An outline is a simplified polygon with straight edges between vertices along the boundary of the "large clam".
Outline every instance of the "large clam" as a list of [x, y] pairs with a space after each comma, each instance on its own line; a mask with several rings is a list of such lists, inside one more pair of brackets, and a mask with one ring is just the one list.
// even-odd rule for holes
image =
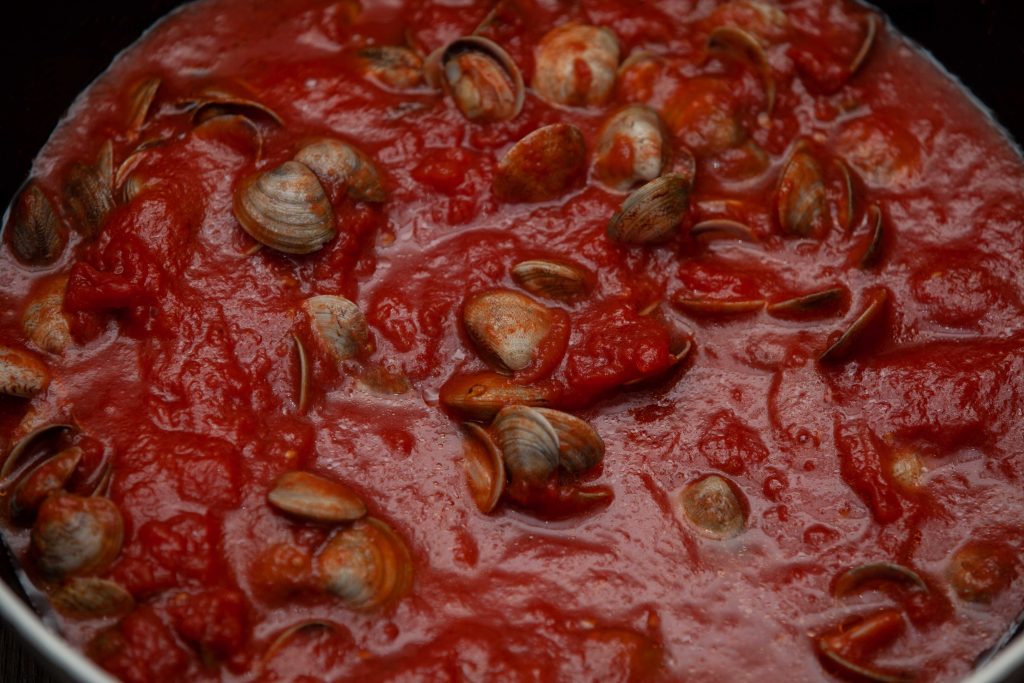
[[313, 171], [304, 164], [296, 161], [288, 161], [272, 170], [249, 177], [240, 184], [234, 195], [234, 213], [242, 228], [258, 242], [281, 252], [293, 254], [304, 254], [319, 250], [336, 235], [334, 213], [322, 185]]
[[71, 342], [71, 335], [68, 320], [63, 311], [64, 298], [68, 277], [60, 276], [45, 283], [27, 305], [22, 317], [22, 325], [27, 337], [38, 347], [50, 353], [62, 353]]
[[716, 475], [709, 475], [688, 484], [678, 495], [678, 504], [682, 517], [703, 535], [716, 540], [724, 540], [738, 535], [744, 529], [746, 516], [743, 506], [732, 485], [723, 477]]
[[466, 36], [455, 40], [429, 57], [425, 66], [427, 82], [440, 87], [448, 94], [465, 117], [471, 121], [486, 122], [504, 121], [515, 117], [521, 111], [524, 100], [524, 83], [519, 69], [505, 50], [491, 40], [478, 36]]
[[358, 519], [366, 515], [366, 508], [359, 496], [346, 485], [307, 472], [293, 471], [282, 475], [276, 480], [267, 497], [271, 505], [284, 512], [311, 521], [336, 523]]
[[333, 196], [345, 192], [354, 200], [380, 203], [386, 200], [386, 194], [382, 185], [379, 171], [373, 161], [365, 153], [348, 143], [335, 139], [325, 138], [306, 145], [295, 155], [294, 160], [303, 164], [315, 173], [324, 188]]
[[586, 148], [583, 136], [579, 129], [569, 124], [557, 123], [537, 129], [513, 145], [499, 162], [494, 179], [494, 192], [499, 199], [510, 202], [537, 202], [556, 199], [583, 182], [587, 168]]
[[49, 383], [50, 374], [46, 366], [32, 354], [7, 347], [0, 346], [0, 394], [29, 398], [44, 390]]
[[31, 182], [22, 190], [12, 208], [10, 222], [8, 226], [10, 248], [20, 262], [31, 265], [45, 265], [54, 262], [62, 253], [68, 241], [68, 231], [58, 217], [50, 200], [36, 183]]
[[527, 385], [515, 383], [511, 378], [492, 372], [483, 372], [464, 375], [456, 375], [443, 385], [440, 391], [440, 400], [442, 404], [457, 411], [467, 418], [484, 421], [492, 419], [502, 408], [512, 405], [543, 406], [550, 404], [556, 392], [548, 385]]
[[123, 540], [123, 520], [117, 507], [108, 499], [101, 497], [83, 497], [62, 492], [49, 495], [39, 508], [31, 534], [31, 546], [36, 566], [47, 578], [56, 579], [102, 571], [112, 563], [120, 551]]
[[308, 316], [313, 330], [321, 345], [338, 362], [349, 360], [363, 354], [369, 347], [369, 327], [365, 317], [356, 304], [344, 297], [333, 295], [318, 295], [307, 299], [302, 303], [302, 308]]
[[611, 218], [607, 230], [608, 237], [623, 244], [646, 245], [665, 241], [675, 233], [683, 220], [688, 209], [692, 179], [677, 173], [668, 173], [647, 183], [628, 196], [617, 213]]
[[496, 442], [502, 453], [506, 468], [513, 481], [531, 484], [543, 484], [559, 467], [570, 474], [578, 474], [596, 465], [604, 456], [605, 446], [597, 432], [586, 422], [567, 413], [550, 409], [524, 406], [509, 406], [498, 412], [492, 425]]
[[500, 372], [514, 372], [526, 369], [538, 355], [540, 346], [551, 330], [554, 321], [552, 311], [526, 295], [511, 290], [497, 289], [476, 295], [467, 300], [463, 308], [463, 323], [467, 333], [485, 361]]
[[375, 518], [369, 517], [336, 532], [317, 556], [315, 565], [317, 574], [324, 590], [334, 594], [352, 609], [368, 610], [384, 606], [398, 599], [410, 588], [412, 579], [411, 557], [405, 544], [387, 524]]
[[776, 211], [779, 224], [784, 234], [799, 237], [820, 236], [825, 228], [825, 219], [827, 215], [825, 186], [821, 166], [809, 148], [803, 144], [799, 144], [790, 156], [782, 172], [776, 194]]
[[602, 127], [595, 155], [594, 172], [600, 181], [618, 191], [627, 191], [638, 183], [650, 181], [659, 176], [669, 164], [670, 146], [664, 125], [658, 113], [647, 106], [636, 104], [625, 107], [611, 116]]
[[532, 86], [543, 99], [556, 104], [572, 106], [602, 105], [608, 99], [614, 86], [620, 59], [620, 47], [616, 36], [610, 29], [575, 23], [568, 23], [549, 31], [541, 40], [536, 49], [536, 61]]

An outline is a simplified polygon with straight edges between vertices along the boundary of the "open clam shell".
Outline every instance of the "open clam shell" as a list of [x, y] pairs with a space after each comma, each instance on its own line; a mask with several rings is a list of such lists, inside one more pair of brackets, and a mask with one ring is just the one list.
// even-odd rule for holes
[[257, 241], [278, 251], [291, 254], [304, 254], [319, 250], [336, 236], [334, 215], [331, 205], [316, 175], [304, 164], [294, 161], [289, 161], [272, 170], [252, 176], [241, 183], [234, 194], [234, 214], [244, 230]]
[[22, 477], [11, 495], [10, 506], [12, 516], [16, 518], [25, 518], [35, 513], [45, 499], [52, 493], [62, 490], [80, 463], [83, 454], [81, 448], [71, 447], [45, 459]]
[[637, 104], [627, 106], [611, 116], [602, 127], [595, 153], [594, 173], [601, 182], [617, 191], [627, 191], [637, 184], [647, 182], [659, 176], [668, 167], [671, 147], [665, 127], [658, 113], [647, 106]]
[[468, 120], [478, 122], [492, 122], [509, 120], [518, 115], [523, 105], [525, 88], [520, 70], [505, 50], [491, 40], [475, 35], [458, 38], [430, 56], [425, 66], [428, 83], [439, 85], [452, 99], [460, 111]]
[[586, 148], [583, 136], [579, 129], [569, 124], [558, 123], [542, 127], [527, 135], [512, 146], [499, 162], [494, 179], [494, 193], [500, 200], [510, 202], [538, 202], [556, 199], [582, 183], [586, 175], [587, 162]]
[[506, 472], [502, 454], [486, 430], [474, 423], [464, 423], [464, 428], [469, 436], [464, 446], [464, 465], [469, 486], [475, 504], [482, 513], [488, 514], [495, 508], [504, 490], [506, 482]]
[[569, 106], [586, 106], [604, 104], [613, 90], [620, 59], [620, 47], [616, 36], [610, 29], [575, 23], [569, 23], [552, 29], [541, 40], [536, 49], [535, 58], [535, 68], [532, 85], [540, 97], [552, 103]]

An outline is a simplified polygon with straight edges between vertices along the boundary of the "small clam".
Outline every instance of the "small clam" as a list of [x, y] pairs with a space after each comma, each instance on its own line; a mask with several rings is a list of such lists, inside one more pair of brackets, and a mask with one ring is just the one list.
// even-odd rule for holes
[[68, 277], [63, 275], [47, 282], [29, 302], [22, 317], [22, 323], [26, 336], [38, 347], [45, 351], [57, 354], [62, 353], [71, 342], [71, 335], [68, 320], [63, 311], [64, 298]]
[[3, 464], [0, 468], [0, 480], [4, 479], [10, 475], [16, 468], [25, 454], [33, 452], [36, 445], [45, 439], [49, 439], [73, 428], [71, 424], [46, 424], [31, 431], [20, 438], [4, 459]]
[[765, 110], [770, 115], [774, 108], [776, 96], [776, 84], [771, 65], [758, 38], [746, 31], [736, 26], [727, 25], [714, 28], [709, 35], [707, 43], [707, 49], [709, 54], [748, 62], [757, 69], [760, 75], [765, 93]]
[[12, 208], [10, 222], [7, 228], [9, 232], [9, 245], [14, 255], [20, 262], [31, 265], [46, 265], [54, 262], [63, 252], [68, 240], [68, 231], [58, 217], [50, 200], [35, 182], [31, 182], [22, 190]]
[[484, 372], [455, 376], [443, 385], [440, 392], [440, 400], [442, 404], [457, 411], [466, 417], [477, 420], [491, 420], [503, 407], [511, 405], [546, 406], [552, 401], [554, 393], [549, 387], [517, 384], [507, 377], [493, 372]]
[[520, 71], [509, 55], [498, 44], [479, 36], [467, 36], [455, 40], [429, 58], [425, 66], [428, 83], [441, 86], [468, 120], [482, 122], [504, 121], [514, 118], [522, 109], [525, 89]]
[[1017, 556], [1011, 548], [1003, 544], [976, 540], [967, 542], [954, 554], [949, 567], [949, 577], [953, 588], [961, 599], [977, 603], [987, 603], [1009, 587], [1017, 577]]
[[44, 390], [49, 383], [50, 374], [46, 366], [33, 355], [26, 352], [6, 347], [0, 345], [0, 394], [29, 398]]
[[846, 290], [842, 287], [833, 287], [770, 304], [767, 308], [769, 314], [779, 317], [807, 317], [835, 312], [845, 296]]
[[73, 219], [73, 227], [79, 232], [87, 237], [97, 234], [102, 228], [107, 218], [114, 207], [113, 189], [112, 147], [109, 140], [101, 150], [97, 163], [93, 165], [86, 165], [80, 162], [73, 163], [67, 173], [63, 189], [65, 205]]
[[553, 323], [553, 317], [550, 310], [527, 296], [511, 290], [497, 289], [472, 296], [463, 307], [463, 324], [468, 335], [485, 361], [500, 372], [515, 372], [525, 369], [533, 362], [539, 351], [539, 347], [550, 331]]
[[580, 267], [566, 262], [543, 259], [520, 261], [512, 269], [511, 273], [516, 282], [526, 290], [537, 295], [560, 300], [567, 300], [586, 293], [589, 288], [590, 275]]
[[492, 425], [496, 436], [496, 441], [503, 455], [506, 468], [513, 481], [521, 481], [533, 484], [543, 484], [555, 471], [560, 461], [559, 438], [552, 424], [536, 409], [525, 406], [509, 406], [501, 410], [496, 416]]
[[825, 200], [825, 187], [820, 164], [805, 145], [800, 144], [794, 150], [783, 169], [776, 195], [776, 205], [777, 217], [784, 234], [799, 237], [820, 236], [824, 229], [823, 218], [827, 215]]
[[832, 593], [837, 597], [842, 597], [859, 592], [868, 584], [880, 582], [887, 582], [901, 584], [920, 592], [929, 593], [928, 586], [920, 576], [912, 570], [899, 564], [887, 562], [872, 562], [848, 570], [838, 577], [833, 586]]
[[539, 413], [553, 428], [558, 441], [559, 457], [558, 465], [570, 474], [578, 474], [591, 468], [602, 460], [605, 452], [605, 444], [596, 431], [589, 423], [570, 414], [556, 410], [538, 407], [528, 409]]
[[551, 200], [561, 196], [584, 181], [587, 167], [586, 148], [583, 136], [579, 129], [569, 124], [558, 123], [542, 127], [532, 132], [513, 145], [498, 163], [494, 179], [494, 192], [499, 199], [509, 202], [538, 202]]
[[305, 472], [294, 471], [283, 474], [276, 480], [267, 497], [270, 504], [282, 511], [311, 521], [336, 523], [358, 519], [366, 515], [365, 505], [358, 495], [346, 485]]
[[536, 49], [534, 74], [532, 85], [540, 97], [552, 103], [571, 106], [602, 105], [608, 98], [614, 86], [620, 58], [620, 48], [615, 34], [610, 29], [575, 23], [568, 23], [549, 31], [541, 40]]
[[824, 363], [843, 362], [853, 355], [857, 345], [875, 326], [883, 317], [887, 307], [888, 299], [888, 291], [884, 289], [877, 289], [869, 292], [866, 296], [866, 302], [863, 309], [845, 331], [838, 335], [820, 355], [819, 360]]
[[467, 423], [463, 425], [469, 436], [464, 445], [464, 463], [467, 479], [475, 504], [482, 513], [486, 514], [491, 512], [497, 504], [505, 488], [506, 476], [504, 461], [502, 454], [486, 430], [474, 423]]
[[46, 498], [40, 507], [31, 534], [31, 546], [38, 569], [48, 578], [59, 579], [69, 576], [103, 571], [112, 563], [120, 551], [123, 540], [123, 521], [119, 510], [110, 500], [100, 497], [83, 497], [65, 493], [55, 493]]
[[383, 188], [379, 172], [373, 161], [364, 153], [348, 143], [333, 139], [322, 139], [305, 146], [295, 155], [294, 160], [304, 164], [315, 173], [325, 189], [332, 193], [344, 191], [354, 200], [379, 203], [386, 201], [386, 194]]
[[690, 230], [691, 237], [702, 242], [708, 242], [720, 240], [736, 240], [750, 242], [757, 242], [758, 238], [752, 228], [743, 223], [729, 219], [717, 218], [700, 221], [693, 225]]
[[35, 512], [49, 494], [62, 490], [80, 463], [82, 456], [82, 448], [72, 447], [46, 459], [21, 478], [12, 494], [10, 504], [12, 516], [18, 518], [24, 518]]
[[381, 86], [401, 90], [405, 90], [417, 87], [423, 82], [423, 61], [417, 53], [409, 48], [397, 46], [372, 46], [359, 49], [357, 56], [362, 66], [364, 76]]
[[761, 299], [733, 300], [727, 300], [704, 298], [681, 297], [677, 296], [672, 299], [672, 303], [675, 308], [691, 315], [701, 317], [730, 317], [754, 313], [759, 311], [765, 307], [765, 300]]
[[866, 211], [869, 233], [868, 239], [859, 255], [856, 259], [856, 263], [859, 268], [866, 269], [876, 264], [880, 258], [884, 236], [884, 218], [879, 204], [871, 204]]
[[736, 536], [743, 530], [745, 523], [745, 513], [733, 487], [726, 479], [717, 475], [709, 475], [687, 485], [678, 495], [678, 503], [686, 520], [702, 534], [716, 540], [723, 540]]
[[301, 306], [309, 318], [312, 328], [321, 344], [337, 362], [347, 361], [364, 353], [369, 347], [369, 327], [365, 317], [356, 304], [341, 296], [329, 295], [321, 295], [307, 298]]
[[887, 609], [865, 617], [858, 618], [855, 622], [844, 624], [832, 632], [819, 637], [816, 642], [818, 651], [826, 663], [856, 680], [869, 681], [873, 683], [909, 683], [917, 678], [909, 672], [874, 670], [854, 661], [884, 644], [896, 639], [905, 629], [905, 621], [900, 609]]
[[276, 112], [259, 102], [238, 96], [218, 88], [208, 88], [195, 98], [182, 104], [192, 109], [191, 119], [194, 127], [212, 118], [227, 115], [240, 115], [255, 120], [266, 119], [279, 126], [283, 126], [283, 122]]
[[143, 127], [148, 117], [149, 111], [161, 84], [161, 78], [151, 77], [140, 82], [134, 89], [132, 94], [130, 114], [128, 121], [128, 131], [133, 138], [137, 136]]
[[646, 245], [664, 241], [671, 237], [683, 220], [688, 209], [691, 181], [680, 174], [672, 173], [659, 177], [647, 183], [628, 196], [617, 213], [613, 215], [607, 228], [608, 237], [619, 242], [636, 245]]
[[370, 610], [393, 602], [409, 589], [412, 579], [412, 564], [408, 549], [391, 528], [382, 521], [369, 517], [336, 532], [316, 558], [316, 570], [324, 589], [338, 597], [351, 609]]
[[134, 600], [129, 592], [119, 584], [111, 580], [94, 577], [71, 577], [53, 594], [52, 601], [58, 611], [69, 616], [87, 618], [109, 617], [125, 614], [134, 608]]
[[289, 161], [272, 170], [249, 177], [240, 184], [234, 195], [234, 213], [242, 228], [258, 242], [279, 251], [292, 254], [304, 254], [319, 250], [336, 235], [334, 216], [331, 205], [316, 175], [304, 164], [294, 161]]
[[629, 105], [610, 117], [602, 127], [595, 155], [594, 173], [601, 182], [618, 191], [627, 191], [637, 184], [647, 182], [659, 176], [668, 166], [671, 147], [662, 121], [658, 113], [645, 105]]

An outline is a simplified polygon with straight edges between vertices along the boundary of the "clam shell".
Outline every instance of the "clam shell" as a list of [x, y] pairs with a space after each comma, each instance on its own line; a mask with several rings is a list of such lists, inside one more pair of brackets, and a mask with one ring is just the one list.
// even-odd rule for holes
[[595, 155], [594, 173], [601, 182], [617, 191], [627, 191], [637, 184], [652, 180], [660, 175], [668, 166], [671, 146], [668, 140], [665, 128], [658, 113], [645, 105], [629, 105], [610, 117], [602, 127]]
[[373, 161], [364, 152], [345, 142], [330, 138], [319, 140], [305, 146], [293, 158], [314, 172], [325, 188], [343, 190], [353, 199], [360, 201], [383, 203], [387, 197], [382, 185], [379, 171]]
[[748, 242], [757, 242], [758, 238], [752, 228], [745, 224], [733, 220], [721, 218], [716, 218], [698, 222], [691, 227], [690, 233], [693, 238], [703, 242], [709, 242], [719, 240], [736, 240]]
[[876, 322], [881, 319], [886, 310], [888, 301], [888, 291], [880, 288], [867, 293], [865, 306], [847, 329], [836, 337], [819, 357], [819, 361], [823, 363], [839, 363], [847, 360], [857, 351], [857, 346]]
[[316, 175], [304, 164], [294, 161], [289, 161], [272, 170], [252, 176], [241, 183], [234, 194], [234, 213], [242, 228], [258, 242], [281, 252], [293, 254], [304, 254], [319, 250], [336, 235], [333, 210]]
[[536, 484], [542, 484], [554, 473], [560, 462], [560, 452], [558, 435], [551, 423], [536, 409], [525, 406], [509, 406], [501, 410], [496, 416], [492, 425], [498, 446], [502, 452], [506, 468], [513, 481], [523, 481]]
[[454, 376], [442, 386], [440, 393], [440, 401], [444, 405], [471, 419], [485, 421], [491, 420], [502, 408], [511, 405], [544, 406], [549, 404], [553, 398], [551, 389], [541, 386], [516, 384], [508, 377], [491, 372]]
[[869, 237], [861, 253], [856, 259], [857, 266], [862, 269], [866, 269], [875, 265], [881, 257], [882, 247], [885, 231], [885, 222], [881, 207], [877, 204], [872, 204], [865, 210], [869, 229]]
[[68, 239], [68, 231], [58, 217], [50, 200], [35, 182], [30, 182], [21, 192], [12, 208], [10, 222], [7, 227], [9, 244], [12, 252], [20, 262], [30, 265], [47, 265], [57, 260], [65, 249]]
[[798, 145], [784, 167], [778, 187], [776, 208], [779, 224], [784, 234], [799, 237], [819, 236], [823, 230], [822, 219], [826, 214], [826, 195], [821, 166], [805, 145]]
[[107, 218], [114, 207], [113, 192], [112, 144], [108, 141], [101, 149], [97, 161], [94, 165], [86, 165], [80, 162], [73, 163], [67, 173], [63, 188], [64, 203], [73, 219], [73, 227], [88, 238], [100, 232]]
[[527, 368], [533, 360], [541, 343], [549, 333], [552, 325], [552, 318], [550, 310], [523, 294], [510, 290], [498, 289], [473, 296], [465, 304], [463, 310], [463, 323], [468, 335], [480, 353], [481, 357], [499, 372], [515, 372]]
[[267, 497], [269, 503], [279, 510], [298, 517], [317, 522], [337, 523], [358, 519], [366, 515], [366, 506], [356, 493], [346, 485], [305, 472], [295, 471], [283, 474], [276, 480]]
[[527, 135], [510, 148], [498, 164], [494, 179], [494, 192], [499, 199], [509, 202], [540, 202], [558, 198], [584, 181], [587, 167], [586, 148], [582, 133], [576, 127], [569, 124], [557, 123], [540, 128]]
[[617, 213], [610, 220], [607, 230], [609, 238], [626, 244], [639, 245], [653, 244], [667, 240], [676, 232], [688, 209], [691, 181], [679, 174], [671, 173], [659, 177], [647, 183], [628, 196]]
[[912, 570], [899, 564], [888, 562], [872, 562], [849, 569], [839, 576], [833, 585], [832, 591], [834, 596], [843, 597], [860, 591], [866, 584], [882, 581], [903, 584], [914, 590], [925, 593], [929, 592], [928, 586], [920, 576]]
[[468, 120], [480, 122], [492, 122], [509, 120], [518, 115], [523, 105], [525, 88], [520, 70], [505, 50], [491, 40], [478, 36], [467, 36], [456, 39], [430, 57], [425, 67], [429, 83], [440, 85]]
[[92, 618], [116, 616], [128, 613], [134, 608], [135, 603], [131, 594], [119, 584], [111, 580], [94, 577], [71, 577], [53, 595], [52, 600], [55, 607], [63, 614], [74, 617]]
[[556, 410], [544, 408], [533, 408], [533, 410], [543, 416], [554, 430], [558, 440], [559, 456], [559, 466], [571, 474], [578, 474], [591, 468], [602, 461], [605, 451], [605, 444], [594, 428], [587, 422], [570, 414]]
[[316, 559], [316, 570], [325, 590], [340, 598], [350, 609], [369, 610], [384, 606], [397, 599], [409, 589], [412, 579], [412, 563], [407, 547], [387, 524], [371, 517], [356, 522], [352, 525], [335, 533]]
[[40, 507], [31, 534], [31, 546], [36, 566], [47, 578], [60, 579], [68, 576], [100, 572], [109, 567], [120, 551], [123, 540], [123, 521], [118, 509], [109, 499], [98, 497], [83, 497], [65, 493], [55, 493], [46, 498]]
[[26, 335], [36, 346], [45, 351], [57, 354], [61, 353], [72, 343], [68, 320], [63, 311], [63, 305], [68, 276], [60, 276], [47, 282], [29, 302], [22, 316], [22, 325]]
[[406, 47], [394, 46], [371, 46], [360, 49], [357, 54], [363, 68], [363, 75], [373, 82], [386, 88], [405, 90], [414, 88], [422, 84], [424, 78], [422, 58], [414, 51]]
[[569, 263], [545, 259], [538, 259], [518, 262], [511, 271], [513, 279], [526, 290], [537, 295], [560, 300], [567, 300], [585, 294], [589, 289], [590, 275], [580, 267]]
[[12, 448], [4, 459], [3, 464], [0, 468], [0, 480], [6, 479], [18, 466], [22, 458], [35, 444], [39, 440], [48, 435], [53, 436], [60, 432], [74, 428], [69, 424], [46, 424], [35, 429], [24, 435]]
[[15, 488], [11, 497], [10, 505], [12, 517], [25, 517], [36, 511], [48, 495], [62, 489], [75, 471], [81, 460], [83, 454], [81, 448], [71, 447], [44, 460], [22, 477]]
[[7, 347], [0, 346], [0, 394], [29, 398], [39, 393], [48, 386], [50, 379], [50, 374], [46, 366], [32, 354]]
[[757, 69], [760, 74], [765, 94], [765, 110], [769, 115], [773, 112], [776, 98], [776, 86], [774, 74], [770, 63], [758, 38], [746, 31], [736, 26], [727, 25], [716, 27], [710, 32], [707, 43], [708, 52], [719, 56], [742, 60], [747, 62]]
[[496, 506], [504, 490], [506, 482], [506, 473], [502, 454], [485, 429], [474, 423], [465, 423], [464, 428], [469, 436], [464, 445], [464, 465], [470, 490], [477, 508], [484, 514], [490, 513]]
[[905, 623], [902, 611], [898, 609], [887, 609], [862, 618], [851, 624], [847, 622], [831, 633], [819, 637], [815, 643], [822, 658], [854, 680], [867, 681], [875, 683], [910, 683], [918, 678], [910, 672], [876, 670], [852, 661], [851, 654], [863, 651], [867, 643], [877, 647], [881, 644], [893, 640], [905, 630]]
[[541, 98], [555, 104], [571, 106], [585, 106], [602, 104], [609, 98], [614, 86], [620, 59], [620, 48], [615, 33], [606, 28], [574, 23], [570, 23], [552, 29], [541, 40], [536, 49], [534, 74], [532, 85]]
[[808, 317], [816, 315], [824, 315], [834, 312], [842, 301], [846, 293], [845, 287], [833, 287], [770, 304], [767, 309], [770, 314], [779, 317]]
[[212, 118], [227, 115], [240, 115], [255, 120], [265, 119], [279, 126], [284, 126], [283, 121], [276, 112], [260, 102], [236, 95], [226, 90], [218, 88], [206, 88], [194, 99], [182, 103], [185, 107], [192, 108], [192, 124], [196, 126]]
[[128, 130], [133, 139], [137, 137], [146, 122], [151, 106], [162, 83], [161, 79], [157, 77], [150, 77], [139, 82], [134, 89], [132, 95], [130, 113], [128, 123]]
[[320, 295], [311, 297], [303, 302], [302, 307], [309, 318], [312, 328], [321, 344], [338, 363], [360, 356], [369, 346], [369, 327], [365, 317], [356, 304], [344, 297], [333, 295]]
[[745, 516], [743, 508], [731, 484], [721, 476], [711, 475], [688, 484], [680, 493], [677, 499], [684, 517], [699, 533], [716, 540], [723, 540], [736, 536], [743, 530], [745, 523]]

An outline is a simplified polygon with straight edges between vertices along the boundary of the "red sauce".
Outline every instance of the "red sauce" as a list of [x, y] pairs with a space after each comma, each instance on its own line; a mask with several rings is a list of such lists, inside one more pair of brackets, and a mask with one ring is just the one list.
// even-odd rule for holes
[[[1006, 138], [950, 78], [883, 23], [861, 69], [848, 72], [869, 25], [866, 8], [836, 0], [785, 2], [786, 27], [746, 3], [508, 2], [485, 33], [507, 50], [530, 84], [536, 44], [549, 29], [571, 20], [613, 29], [626, 56], [645, 49], [661, 56], [625, 72], [605, 105], [552, 107], [528, 88], [522, 113], [504, 123], [469, 123], [449, 98], [425, 86], [389, 90], [365, 78], [354, 51], [368, 45], [411, 45], [425, 53], [477, 28], [490, 3], [346, 2], [211, 0], [184, 8], [152, 29], [81, 96], [36, 161], [32, 175], [67, 223], [72, 216], [60, 199], [74, 163], [92, 164], [109, 138], [116, 168], [145, 140], [157, 140], [135, 167], [154, 183], [115, 207], [94, 239], [72, 232], [71, 245], [51, 266], [26, 267], [4, 248], [0, 265], [0, 344], [32, 351], [50, 367], [50, 386], [32, 399], [0, 398], [0, 427], [14, 438], [29, 426], [73, 418], [76, 429], [61, 438], [84, 449], [68, 489], [86, 492], [107, 463], [113, 468], [109, 496], [124, 517], [124, 548], [104, 575], [130, 591], [136, 607], [124, 617], [60, 618], [62, 634], [123, 680], [815, 680], [844, 675], [822, 648], [878, 671], [911, 672], [923, 681], [957, 679], [1001, 635], [1024, 603], [1020, 561], [1024, 543], [1024, 353], [1021, 254], [1024, 243], [1024, 162]], [[497, 287], [520, 291], [509, 270], [526, 257], [575, 261], [594, 276], [590, 294], [559, 304], [563, 338], [514, 380], [556, 387], [556, 406], [588, 420], [607, 444], [604, 462], [577, 483], [611, 493], [586, 506], [563, 489], [504, 498], [489, 516], [478, 512], [465, 480], [460, 416], [438, 403], [446, 381], [487, 369], [459, 322], [467, 297]], [[696, 157], [696, 179], [682, 233], [661, 245], [631, 248], [608, 239], [605, 228], [625, 197], [591, 178], [551, 202], [508, 204], [491, 192], [497, 162], [512, 144], [544, 124], [577, 125], [591, 155], [606, 117], [626, 102], [644, 102], [663, 114], [677, 152], [686, 145]], [[381, 205], [331, 197], [339, 236], [311, 255], [292, 256], [254, 247], [232, 214], [232, 196], [240, 180], [288, 161], [306, 140], [327, 134], [358, 144], [380, 167], [389, 199]], [[350, 485], [411, 551], [413, 587], [390, 607], [359, 612], [307, 585], [310, 563], [334, 529], [284, 516], [266, 502], [275, 478], [298, 468]], [[308, 407], [299, 411], [293, 333], [309, 340], [298, 306], [315, 294], [339, 294], [356, 302], [369, 321], [372, 348], [360, 367], [405, 393], [370, 392], [355, 370], [313, 351], [313, 386]], [[829, 209], [806, 238], [783, 236], [774, 206], [780, 176], [799, 139], [821, 160]], [[703, 537], [680, 516], [676, 494], [712, 473], [729, 480], [746, 516], [742, 533], [723, 541]], [[256, 117], [263, 149], [237, 128], [193, 130], [183, 103], [210, 85], [242, 94], [277, 112], [281, 125]], [[70, 275], [64, 306], [75, 340], [63, 354], [46, 354], [25, 338], [20, 317], [31, 294], [59, 273]], [[726, 23], [762, 36], [778, 92], [769, 116], [761, 73], [742, 60], [706, 54], [708, 33]], [[678, 304], [681, 299], [777, 302], [838, 285], [842, 293], [822, 315], [746, 311], [723, 317]], [[912, 568], [928, 591], [890, 579], [838, 597], [833, 585], [844, 571], [874, 561]], [[695, 222], [724, 217], [750, 225], [758, 240], [698, 242], [685, 234]], [[817, 358], [872, 300], [883, 314], [835, 363]], [[128, 126], [133, 87], [155, 75], [161, 86], [140, 132]], [[56, 590], [34, 567], [27, 525], [11, 521], [4, 535], [43, 591]], [[870, 205], [878, 204], [886, 227], [877, 259], [858, 267], [872, 236]], [[845, 212], [836, 157], [849, 163], [859, 203]], [[332, 621], [334, 630], [311, 628], [272, 648], [278, 633], [309, 619]], [[688, 341], [694, 348], [678, 367], [671, 358]]]

